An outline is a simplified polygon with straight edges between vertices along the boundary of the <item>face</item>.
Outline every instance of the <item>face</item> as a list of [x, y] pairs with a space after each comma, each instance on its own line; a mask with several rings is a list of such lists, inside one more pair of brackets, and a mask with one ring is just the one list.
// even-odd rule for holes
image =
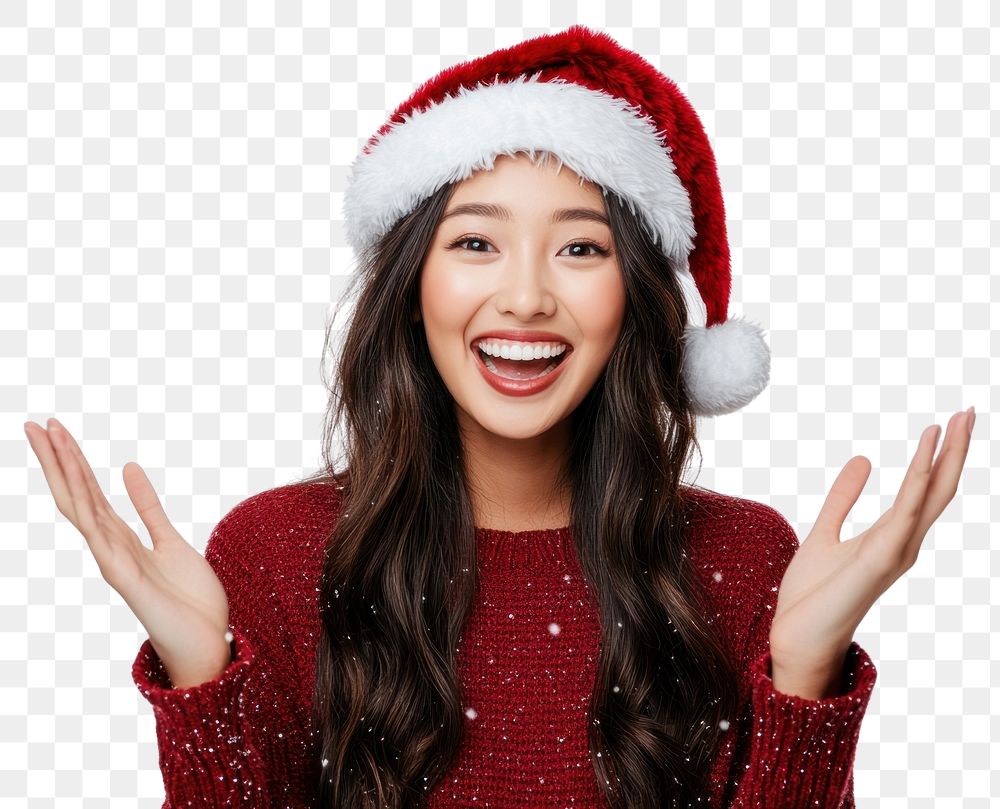
[[[457, 186], [437, 228], [422, 269], [420, 288], [420, 313], [433, 361], [456, 403], [458, 420], [465, 436], [480, 430], [509, 440], [538, 437], [566, 420], [588, 393], [605, 368], [620, 335], [626, 297], [601, 189], [564, 166], [558, 172], [556, 159], [540, 166], [519, 153], [516, 157], [498, 156], [492, 170], [477, 172]], [[544, 387], [524, 382], [510, 383], [496, 377], [506, 374], [527, 376], [551, 365], [552, 357], [515, 366], [516, 359], [484, 360], [478, 348], [480, 335], [508, 331], [553, 333], [551, 340], [523, 334], [521, 339], [487, 337], [492, 347], [518, 348], [564, 344], [566, 353]], [[487, 211], [460, 211], [466, 205], [493, 206], [507, 211], [497, 216]], [[486, 369], [489, 361], [502, 372], [496, 376]], [[590, 214], [558, 215], [567, 208]]]

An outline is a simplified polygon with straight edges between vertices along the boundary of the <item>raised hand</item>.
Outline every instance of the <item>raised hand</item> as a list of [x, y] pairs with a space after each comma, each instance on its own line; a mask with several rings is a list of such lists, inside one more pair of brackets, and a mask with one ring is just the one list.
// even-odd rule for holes
[[211, 565], [172, 527], [147, 476], [136, 462], [124, 465], [122, 475], [130, 498], [149, 533], [154, 548], [145, 547], [136, 533], [113, 511], [75, 439], [54, 419], [48, 419], [48, 430], [30, 421], [24, 424], [29, 443], [39, 460], [59, 511], [80, 531], [93, 554], [104, 580], [118, 592], [142, 623], [175, 688], [185, 688], [213, 679], [221, 673], [231, 660], [228, 632], [228, 598]]
[[915, 563], [925, 534], [955, 495], [970, 444], [974, 410], [952, 415], [940, 454], [934, 463], [935, 446], [942, 430], [936, 424], [924, 430], [893, 506], [859, 536], [841, 541], [840, 535], [846, 516], [856, 502], [871, 472], [871, 463], [863, 456], [851, 457], [836, 479], [812, 529], [794, 556], [783, 576], [770, 632], [770, 642], [775, 689], [814, 698], [835, 693], [846, 653], [858, 625], [878, 598]]

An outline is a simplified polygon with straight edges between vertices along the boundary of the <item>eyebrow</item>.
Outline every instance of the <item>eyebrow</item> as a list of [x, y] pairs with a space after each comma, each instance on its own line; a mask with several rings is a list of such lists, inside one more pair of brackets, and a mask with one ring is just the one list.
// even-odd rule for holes
[[[456, 206], [442, 216], [441, 221], [460, 215], [471, 215], [497, 219], [509, 223], [513, 218], [511, 210], [502, 205], [483, 203], [463, 203]], [[590, 208], [565, 208], [554, 211], [550, 220], [551, 224], [576, 221], [593, 221], [610, 227], [610, 223], [604, 213]]]

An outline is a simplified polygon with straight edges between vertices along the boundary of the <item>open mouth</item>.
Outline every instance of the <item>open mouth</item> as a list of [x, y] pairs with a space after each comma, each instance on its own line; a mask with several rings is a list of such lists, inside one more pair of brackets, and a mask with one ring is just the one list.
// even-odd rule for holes
[[570, 346], [558, 356], [533, 360], [514, 360], [495, 357], [486, 353], [478, 347], [473, 347], [485, 367], [492, 373], [502, 378], [517, 381], [523, 381], [539, 379], [551, 373], [565, 361], [573, 350]]

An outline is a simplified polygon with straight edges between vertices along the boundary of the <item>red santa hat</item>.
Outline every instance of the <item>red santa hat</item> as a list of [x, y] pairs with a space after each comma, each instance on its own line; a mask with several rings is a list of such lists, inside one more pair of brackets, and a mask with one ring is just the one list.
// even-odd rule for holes
[[490, 170], [499, 154], [548, 152], [585, 179], [619, 195], [639, 218], [678, 276], [688, 304], [689, 320], [685, 333], [683, 373], [694, 413], [717, 416], [743, 408], [767, 386], [771, 357], [761, 329], [750, 321], [726, 316], [731, 288], [730, 254], [726, 232], [724, 206], [714, 155], [698, 115], [674, 83], [638, 54], [624, 48], [607, 34], [577, 24], [559, 33], [543, 35], [445, 69], [419, 87], [390, 117], [355, 158], [343, 201], [347, 239], [358, 256], [385, 235], [396, 222], [446, 183], [462, 181], [478, 170]]

